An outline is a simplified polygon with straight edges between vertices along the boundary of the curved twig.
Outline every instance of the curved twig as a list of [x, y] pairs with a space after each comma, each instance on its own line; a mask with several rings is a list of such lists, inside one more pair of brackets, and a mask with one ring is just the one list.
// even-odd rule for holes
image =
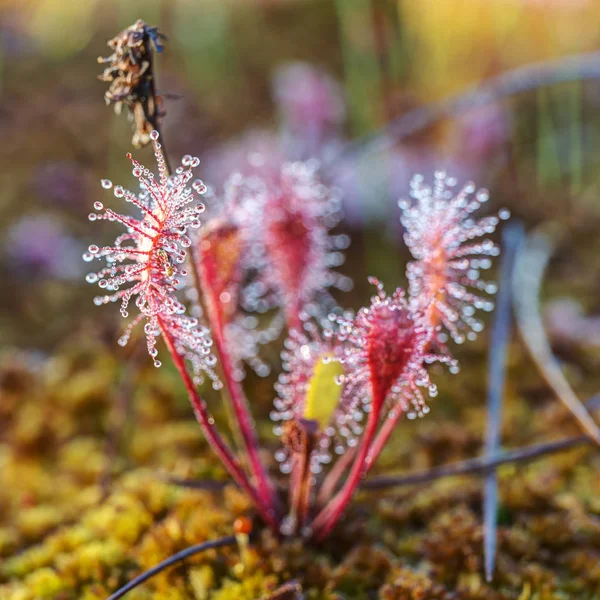
[[150, 569], [136, 577], [124, 586], [111, 595], [107, 600], [116, 600], [123, 597], [127, 593], [160, 572], [177, 563], [182, 561], [191, 556], [207, 550], [227, 546], [231, 546], [236, 544], [236, 537], [233, 535], [205, 542], [192, 546], [177, 553], [166, 559]]
[[[524, 447], [513, 450], [500, 452], [493, 457], [483, 456], [438, 466], [428, 470], [399, 475], [373, 477], [363, 482], [359, 488], [363, 490], [373, 490], [425, 483], [446, 477], [457, 475], [464, 475], [485, 473], [504, 464], [526, 462], [540, 458], [546, 455], [570, 449], [591, 442], [590, 438], [585, 435], [580, 435], [549, 442]], [[217, 491], [235, 483], [210, 480], [201, 480], [170, 478], [166, 480], [171, 484], [191, 489]], [[600, 395], [595, 395], [585, 404], [591, 408], [600, 408]]]
[[457, 475], [476, 474], [485, 473], [501, 465], [513, 462], [527, 462], [541, 457], [545, 455], [569, 449], [573, 447], [592, 442], [588, 436], [580, 435], [546, 443], [526, 447], [515, 450], [500, 453], [493, 457], [479, 457], [437, 467], [424, 471], [395, 476], [384, 476], [371, 478], [362, 484], [361, 489], [374, 490], [424, 483], [446, 477]]
[[547, 61], [541, 61], [516, 68], [505, 72], [442, 101], [413, 109], [376, 132], [359, 138], [344, 147], [339, 154], [333, 157], [325, 166], [332, 168], [350, 156], [368, 154], [393, 147], [396, 142], [424, 130], [445, 118], [451, 117], [488, 104], [502, 98], [543, 87], [565, 82], [593, 79], [600, 79], [600, 53], [590, 53], [569, 56]]

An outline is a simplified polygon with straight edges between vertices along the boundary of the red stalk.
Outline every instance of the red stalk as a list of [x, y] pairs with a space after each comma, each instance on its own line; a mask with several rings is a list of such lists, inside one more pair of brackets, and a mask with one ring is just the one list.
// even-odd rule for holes
[[274, 488], [258, 453], [258, 441], [255, 431], [253, 420], [250, 414], [246, 398], [241, 385], [234, 377], [234, 368], [224, 339], [221, 322], [215, 323], [216, 319], [209, 318], [212, 326], [213, 339], [219, 357], [224, 379], [231, 399], [232, 405], [248, 457], [249, 466], [256, 483], [259, 494], [264, 502], [275, 509], [278, 503]]
[[365, 462], [363, 476], [367, 474], [378, 458], [381, 452], [386, 445], [398, 421], [403, 414], [403, 411], [399, 409], [399, 406], [394, 408], [395, 413], [393, 417], [388, 417], [377, 434], [370, 448]]
[[325, 506], [326, 504], [334, 494], [338, 486], [339, 481], [347, 472], [351, 464], [356, 452], [356, 448], [349, 448], [335, 463], [330, 471], [326, 476], [323, 481], [318, 492], [317, 499], [317, 506]]
[[224, 331], [224, 322], [225, 318], [218, 293], [226, 289], [222, 282], [223, 272], [218, 271], [218, 266], [214, 260], [201, 259], [196, 252], [192, 250], [191, 261], [195, 276], [197, 290], [200, 298], [204, 297], [204, 308], [213, 335], [213, 339], [220, 362], [224, 381], [230, 397], [233, 410], [248, 460], [250, 469], [260, 497], [264, 504], [271, 507], [275, 510], [279, 504], [273, 486], [258, 453], [259, 446], [252, 418], [244, 392], [240, 383], [234, 376], [235, 368], [225, 340]]
[[376, 434], [379, 418], [379, 410], [375, 409], [370, 413], [363, 439], [360, 446], [358, 453], [353, 463], [352, 468], [342, 488], [331, 501], [317, 516], [313, 524], [313, 534], [316, 540], [321, 541], [326, 538], [342, 515], [345, 509], [350, 502], [354, 493], [365, 473], [365, 463], [371, 443]]
[[251, 485], [242, 469], [236, 460], [228, 446], [216, 430], [213, 419], [210, 415], [205, 403], [199, 396], [187, 370], [184, 360], [175, 347], [174, 341], [160, 316], [157, 316], [158, 321], [165, 343], [175, 365], [184, 383], [197, 420], [201, 426], [205, 436], [211, 446], [236, 483], [249, 494], [263, 519], [274, 531], [278, 533], [278, 524], [272, 507], [264, 502]]
[[[381, 452], [386, 445], [399, 419], [403, 415], [403, 411], [396, 409], [394, 417], [388, 418], [377, 433], [366, 457], [363, 472], [363, 477], [367, 475], [370, 470], [377, 460]], [[334, 493], [339, 481], [347, 470], [349, 464], [354, 456], [354, 452], [348, 450], [338, 461], [325, 479], [321, 486], [317, 500], [317, 504], [323, 506]]]

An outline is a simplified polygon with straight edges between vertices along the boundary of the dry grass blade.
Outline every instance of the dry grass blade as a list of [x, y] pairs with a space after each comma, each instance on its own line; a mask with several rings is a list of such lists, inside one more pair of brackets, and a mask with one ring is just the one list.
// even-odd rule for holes
[[[550, 454], [567, 450], [579, 446], [591, 443], [590, 437], [585, 434], [501, 452], [497, 453], [494, 457], [482, 456], [442, 465], [423, 471], [412, 472], [407, 474], [372, 477], [362, 483], [359, 489], [366, 490], [381, 489], [426, 483], [447, 477], [461, 475], [477, 475], [488, 472], [504, 464], [526, 462], [540, 458]], [[222, 490], [229, 485], [237, 485], [232, 481], [220, 481], [208, 479], [201, 480], [170, 477], [160, 477], [164, 482], [180, 487], [218, 492]], [[590, 398], [585, 404], [591, 409], [600, 409], [600, 393]]]
[[[524, 233], [522, 225], [517, 222], [505, 227], [502, 238], [503, 255], [499, 279], [499, 290], [495, 315], [491, 332], [489, 359], [487, 402], [488, 406], [485, 451], [488, 458], [494, 458], [499, 451], [506, 369], [506, 359], [511, 331], [511, 280], [518, 248], [522, 244]], [[497, 531], [498, 485], [496, 471], [492, 469], [484, 478], [484, 555], [485, 575], [488, 582], [492, 580], [496, 553]]]
[[518, 254], [513, 281], [513, 289], [518, 328], [531, 355], [543, 376], [556, 394], [578, 420], [585, 431], [600, 446], [600, 429], [582, 402], [573, 391], [553, 353], [543, 325], [539, 304], [539, 295], [544, 273], [554, 247], [552, 236], [539, 230], [529, 236], [526, 243]]

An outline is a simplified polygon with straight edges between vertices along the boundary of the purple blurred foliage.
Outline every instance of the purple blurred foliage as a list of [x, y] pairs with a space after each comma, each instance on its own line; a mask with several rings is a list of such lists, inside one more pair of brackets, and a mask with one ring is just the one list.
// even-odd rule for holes
[[596, 346], [600, 346], [600, 316], [585, 316], [582, 307], [574, 298], [559, 298], [548, 303], [544, 311], [544, 317], [550, 336], [558, 342], [569, 344], [580, 344]]
[[492, 106], [474, 111], [459, 120], [456, 137], [461, 158], [439, 157], [428, 144], [405, 144], [384, 153], [364, 154], [357, 152], [344, 156], [342, 152], [345, 142], [341, 130], [346, 114], [342, 90], [337, 82], [319, 68], [305, 63], [293, 63], [279, 68], [275, 73], [272, 89], [277, 108], [282, 118], [279, 132], [262, 129], [249, 130], [238, 137], [203, 153], [203, 171], [207, 182], [218, 193], [229, 176], [236, 171], [247, 176], [255, 174], [268, 178], [279, 174], [281, 162], [312, 158], [320, 160], [324, 166], [323, 178], [342, 190], [345, 221], [351, 228], [359, 228], [365, 225], [385, 222], [391, 233], [402, 232], [398, 219], [390, 219], [390, 215], [398, 212], [396, 205], [398, 198], [408, 194], [410, 181], [415, 173], [430, 174], [443, 167], [461, 181], [477, 178], [485, 159], [508, 139], [509, 123], [501, 107]]
[[63, 225], [55, 217], [40, 214], [21, 218], [7, 230], [3, 256], [8, 269], [12, 270], [18, 276], [29, 278], [71, 280], [80, 278], [83, 272], [83, 265], [81, 259], [82, 246], [67, 233]]
[[345, 109], [341, 88], [331, 77], [316, 67], [303, 63], [295, 63], [278, 68], [273, 83], [273, 93], [277, 108], [283, 119], [278, 133], [267, 129], [250, 129], [234, 139], [210, 149], [202, 155], [203, 171], [207, 183], [218, 192], [231, 174], [237, 172], [247, 176], [257, 174], [266, 179], [278, 176], [282, 162], [315, 158], [325, 163], [340, 152], [343, 142], [338, 131], [345, 117]]
[[468, 156], [472, 160], [483, 160], [499, 150], [510, 138], [511, 125], [507, 114], [500, 106], [491, 105], [467, 113], [459, 119], [460, 132], [459, 139], [462, 154]]
[[34, 171], [33, 186], [38, 197], [48, 204], [66, 208], [80, 207], [84, 210], [88, 209], [89, 179], [83, 169], [74, 162], [64, 161], [49, 161], [40, 166]]
[[342, 190], [345, 220], [352, 228], [358, 228], [366, 224], [385, 223], [390, 232], [403, 232], [398, 218], [390, 218], [390, 214], [399, 216], [397, 204], [399, 198], [408, 196], [413, 175], [419, 173], [427, 177], [437, 170], [445, 170], [462, 181], [475, 178], [478, 171], [476, 166], [451, 158], [440, 156], [431, 150], [429, 146], [406, 145], [381, 153], [348, 155], [332, 166], [332, 182]]
[[204, 177], [209, 185], [218, 191], [222, 190], [224, 183], [232, 173], [238, 172], [246, 176], [260, 173], [264, 177], [271, 177], [278, 173], [281, 165], [286, 159], [281, 148], [280, 140], [277, 134], [268, 130], [256, 129], [244, 132], [241, 136], [216, 147], [205, 154], [202, 159]]
[[276, 71], [273, 81], [273, 95], [282, 119], [282, 136], [286, 152], [292, 158], [304, 158], [317, 155], [320, 149], [329, 139], [338, 137], [339, 127], [343, 124], [346, 115], [345, 104], [341, 87], [334, 79], [320, 69], [309, 64], [299, 62], [283, 66]]

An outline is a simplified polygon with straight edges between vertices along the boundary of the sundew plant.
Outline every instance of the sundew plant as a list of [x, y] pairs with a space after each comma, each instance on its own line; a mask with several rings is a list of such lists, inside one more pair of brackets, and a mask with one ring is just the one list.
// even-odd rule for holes
[[[316, 159], [282, 164], [278, 174], [245, 176], [232, 174], [224, 190], [215, 192], [208, 210], [202, 200], [209, 188], [200, 178], [200, 159], [186, 154], [173, 169], [159, 132], [160, 104], [154, 93], [153, 52], [160, 49], [161, 33], [140, 21], [109, 42], [113, 52], [102, 78], [111, 83], [106, 101], [129, 110], [134, 126], [134, 145], [152, 144], [156, 165], [150, 168], [129, 155], [136, 190], [102, 180], [101, 187], [118, 200], [97, 200], [89, 219], [122, 230], [110, 246], [91, 245], [83, 259], [95, 266], [85, 278], [100, 288], [95, 304], [117, 304], [126, 324], [118, 343], [125, 346], [138, 328], [144, 332], [148, 353], [156, 368], [170, 358], [185, 385], [196, 418], [210, 444], [235, 482], [249, 495], [263, 523], [278, 534], [322, 542], [340, 522], [359, 485], [378, 458], [399, 419], [425, 417], [438, 391], [429, 371], [432, 364], [441, 363], [454, 374], [460, 369], [451, 347], [473, 339], [484, 327], [477, 314], [492, 311], [495, 284], [482, 277], [500, 250], [488, 236], [509, 213], [477, 216], [489, 195], [470, 181], [462, 184], [444, 172], [414, 176], [406, 199], [399, 200], [397, 217], [405, 228], [404, 240], [413, 258], [406, 266], [407, 289], [386, 290], [383, 283], [372, 277], [373, 294], [355, 314], [336, 305], [330, 291], [351, 289], [352, 280], [338, 272], [350, 239], [332, 232], [342, 216], [340, 192], [326, 183]], [[270, 369], [260, 357], [261, 346], [285, 337], [271, 416], [280, 443], [271, 462], [264, 460], [251, 411], [252, 396], [247, 397], [242, 382], [247, 367], [264, 376]], [[205, 379], [229, 402], [242, 449], [236, 453], [198, 390]], [[270, 467], [277, 462], [280, 474]]]

